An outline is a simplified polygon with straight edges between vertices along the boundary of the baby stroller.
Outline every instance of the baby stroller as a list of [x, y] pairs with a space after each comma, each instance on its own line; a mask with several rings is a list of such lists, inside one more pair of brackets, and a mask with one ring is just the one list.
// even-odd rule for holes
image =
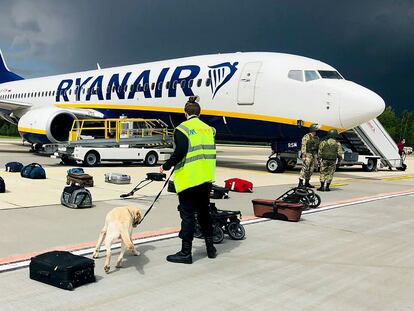
[[[242, 224], [240, 223], [241, 213], [240, 211], [236, 211], [220, 210], [216, 208], [215, 203], [210, 203], [210, 213], [212, 217], [214, 226], [213, 233], [213, 242], [216, 244], [220, 243], [223, 241], [225, 233], [229, 235], [231, 239], [236, 240], [240, 240], [244, 239], [245, 235], [245, 230]], [[196, 217], [196, 225], [195, 230], [194, 237], [199, 238], [203, 238], [201, 227], [198, 222]]]
[[317, 208], [321, 203], [321, 199], [319, 195], [315, 193], [312, 189], [308, 188], [296, 187], [287, 191], [275, 200], [282, 200], [286, 202], [290, 202], [295, 203], [300, 202], [304, 204], [306, 208], [304, 209]]

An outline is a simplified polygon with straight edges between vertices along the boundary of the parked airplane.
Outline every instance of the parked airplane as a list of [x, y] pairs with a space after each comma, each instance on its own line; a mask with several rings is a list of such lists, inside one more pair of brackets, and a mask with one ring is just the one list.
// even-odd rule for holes
[[311, 123], [320, 123], [322, 131], [335, 128], [341, 131], [352, 128], [381, 114], [385, 107], [383, 99], [373, 92], [357, 84], [347, 80], [331, 66], [319, 61], [295, 55], [261, 52], [238, 53], [232, 53], [191, 57], [104, 69], [53, 76], [26, 80], [9, 71], [0, 53], [0, 113], [3, 118], [18, 125], [18, 129], [23, 138], [32, 143], [43, 143], [66, 141], [73, 119], [89, 117], [117, 117], [122, 116], [160, 118], [173, 127], [183, 120], [183, 106], [189, 96], [196, 94], [201, 98], [202, 118], [217, 130], [217, 138], [221, 140], [270, 142], [284, 139], [301, 137]]

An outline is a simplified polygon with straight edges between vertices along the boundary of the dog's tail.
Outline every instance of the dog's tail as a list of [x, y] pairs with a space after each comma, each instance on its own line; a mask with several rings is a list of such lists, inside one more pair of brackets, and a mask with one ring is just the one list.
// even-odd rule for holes
[[134, 249], [134, 245], [132, 241], [131, 240], [130, 236], [126, 231], [122, 231], [121, 234], [121, 238], [125, 245], [128, 250], [132, 250]]

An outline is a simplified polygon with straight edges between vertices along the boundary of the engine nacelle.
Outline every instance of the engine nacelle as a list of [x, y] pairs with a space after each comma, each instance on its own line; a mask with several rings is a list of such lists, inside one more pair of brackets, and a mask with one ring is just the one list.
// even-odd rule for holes
[[76, 117], [72, 112], [64, 109], [52, 107], [45, 108], [42, 108], [30, 110], [21, 117], [18, 123], [18, 129], [23, 138], [32, 143], [58, 143], [67, 141], [69, 136], [69, 132]]

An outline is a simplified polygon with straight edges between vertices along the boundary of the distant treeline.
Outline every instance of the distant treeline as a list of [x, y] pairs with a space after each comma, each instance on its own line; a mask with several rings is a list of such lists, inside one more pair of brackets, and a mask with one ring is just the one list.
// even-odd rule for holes
[[402, 138], [406, 138], [406, 146], [414, 146], [414, 112], [410, 111], [404, 111], [399, 117], [395, 112], [391, 106], [388, 106], [382, 114], [378, 118], [382, 124], [397, 144]]
[[15, 136], [19, 136], [18, 129], [17, 131], [17, 126], [9, 123], [7, 121], [0, 119], [0, 136], [10, 136], [14, 137]]

